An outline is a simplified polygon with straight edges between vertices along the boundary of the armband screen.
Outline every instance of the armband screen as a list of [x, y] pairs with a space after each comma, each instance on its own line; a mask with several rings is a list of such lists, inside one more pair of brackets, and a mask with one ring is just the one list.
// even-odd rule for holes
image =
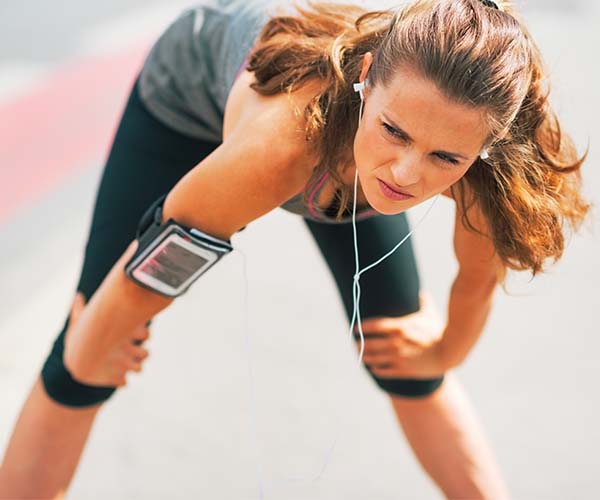
[[199, 276], [209, 268], [218, 259], [213, 251], [199, 246], [191, 241], [185, 235], [179, 234], [176, 228], [172, 227], [167, 230], [166, 237], [152, 249], [136, 258], [125, 271], [139, 283], [153, 290], [168, 296], [176, 296], [180, 294]]
[[166, 241], [164, 246], [158, 248], [156, 252], [149, 257], [139, 269], [139, 273], [144, 273], [149, 276], [169, 285], [174, 288], [178, 288], [190, 278], [194, 273], [205, 265], [209, 261], [196, 253], [190, 251], [172, 238], [170, 238]]

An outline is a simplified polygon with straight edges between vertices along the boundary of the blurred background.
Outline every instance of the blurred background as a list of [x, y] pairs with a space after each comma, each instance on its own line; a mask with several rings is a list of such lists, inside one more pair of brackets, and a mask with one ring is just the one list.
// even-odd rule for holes
[[[262, 474], [268, 499], [424, 499], [443, 498], [416, 461], [397, 424], [389, 400], [356, 364], [354, 346], [348, 342], [343, 310], [332, 279], [301, 219], [278, 208], [235, 237], [238, 250], [155, 320], [143, 373], [130, 376], [128, 386], [116, 394], [99, 414], [70, 492], [70, 499], [136, 499], [167, 498], [258, 499], [257, 472]], [[0, 2], [0, 397], [0, 455], [4, 449], [21, 406], [68, 311], [78, 277], [99, 175], [130, 86], [153, 39], [192, 1], [127, 0], [33, 2]], [[509, 283], [510, 295], [499, 290], [487, 328], [465, 363], [455, 370], [477, 408], [515, 499], [584, 499], [599, 498], [600, 397], [595, 383], [600, 351], [600, 281], [598, 221], [591, 219], [586, 228], [570, 239], [563, 258], [550, 272], [531, 281], [528, 275], [512, 273]], [[553, 84], [551, 100], [580, 151], [590, 144], [590, 156], [583, 169], [586, 196], [597, 204], [600, 185], [597, 148], [600, 75], [598, 64], [600, 8], [597, 2], [532, 0], [517, 2], [546, 59]], [[456, 266], [451, 247], [453, 203], [442, 198], [413, 238], [424, 283], [444, 312]], [[257, 440], [251, 427], [245, 321], [250, 332], [257, 420]], [[339, 427], [341, 433], [325, 474], [318, 483], [281, 482], [287, 476], [313, 477], [319, 472]], [[243, 255], [247, 262], [248, 312], [246, 316]], [[415, 222], [425, 210], [418, 206], [408, 215]]]

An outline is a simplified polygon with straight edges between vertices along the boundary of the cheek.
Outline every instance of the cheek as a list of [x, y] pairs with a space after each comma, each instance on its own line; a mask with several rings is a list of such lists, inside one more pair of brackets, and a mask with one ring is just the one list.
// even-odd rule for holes
[[465, 167], [459, 167], [450, 171], [449, 176], [451, 184], [453, 184], [461, 179], [467, 172], [471, 166], [470, 164], [469, 166]]
[[432, 192], [441, 192], [457, 182], [462, 178], [468, 169], [456, 167], [448, 169], [446, 169], [439, 167], [432, 167], [431, 173], [427, 178], [427, 191]]
[[363, 129], [359, 129], [355, 137], [354, 146], [354, 160], [357, 165], [364, 165], [369, 162], [370, 158], [372, 155], [372, 151], [370, 151], [369, 144], [368, 133]]
[[357, 133], [354, 144], [354, 157], [356, 162], [360, 165], [376, 165], [381, 164], [385, 157], [389, 155], [385, 148], [389, 146], [381, 136], [376, 127], [370, 126], [362, 126]]

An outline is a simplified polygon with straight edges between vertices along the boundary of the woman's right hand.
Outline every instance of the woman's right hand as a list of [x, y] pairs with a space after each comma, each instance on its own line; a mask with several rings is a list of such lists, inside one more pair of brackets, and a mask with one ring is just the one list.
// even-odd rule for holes
[[149, 334], [147, 325], [153, 317], [168, 306], [174, 299], [161, 296], [138, 285], [129, 279], [124, 272], [125, 265], [135, 253], [138, 241], [134, 240], [114, 265], [86, 304], [83, 297], [76, 299], [73, 305], [69, 326], [65, 335], [63, 361], [67, 369], [75, 380], [88, 385], [119, 387], [126, 385], [125, 374], [129, 371], [141, 371], [141, 362], [149, 355], [145, 348], [135, 344], [148, 338]]
[[[112, 339], [94, 332], [94, 324], [81, 317], [86, 307], [84, 295], [78, 291], [72, 305], [68, 329], [65, 335], [64, 362], [67, 369], [75, 380], [86, 385], [122, 387], [126, 385], [126, 372], [131, 371], [140, 372], [142, 368], [142, 361], [148, 357], [149, 352], [139, 344], [149, 338], [149, 330], [145, 324], [136, 327], [129, 332], [113, 336]], [[89, 356], [93, 351], [94, 357]]]

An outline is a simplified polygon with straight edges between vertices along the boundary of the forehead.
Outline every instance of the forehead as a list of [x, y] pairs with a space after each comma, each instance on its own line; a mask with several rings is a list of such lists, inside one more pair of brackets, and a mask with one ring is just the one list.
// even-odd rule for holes
[[447, 98], [432, 81], [411, 70], [403, 69], [397, 71], [388, 87], [379, 86], [373, 89], [372, 98], [378, 113], [383, 113], [410, 136], [415, 142], [431, 149], [439, 149], [476, 155], [487, 137], [488, 131], [484, 121], [484, 110], [458, 103]]

